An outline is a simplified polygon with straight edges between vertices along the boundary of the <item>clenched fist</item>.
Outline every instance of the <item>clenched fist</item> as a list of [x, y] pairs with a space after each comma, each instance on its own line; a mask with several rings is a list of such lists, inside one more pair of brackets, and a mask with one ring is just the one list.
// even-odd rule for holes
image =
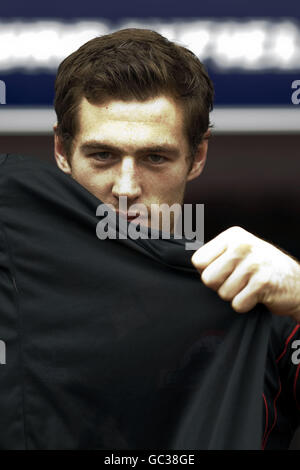
[[249, 311], [258, 303], [262, 303], [274, 314], [291, 316], [300, 323], [300, 265], [297, 261], [274, 246], [239, 227], [231, 227], [201, 247], [193, 254], [191, 261], [200, 273], [203, 283], [217, 292], [223, 300], [230, 301], [233, 309], [238, 312], [243, 313]]

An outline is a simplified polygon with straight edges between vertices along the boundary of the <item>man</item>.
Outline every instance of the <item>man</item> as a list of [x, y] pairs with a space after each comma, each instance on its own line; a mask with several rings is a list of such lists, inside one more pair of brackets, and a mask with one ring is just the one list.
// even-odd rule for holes
[[[55, 108], [59, 122], [54, 126], [55, 136], [55, 156], [58, 167], [77, 181], [106, 204], [110, 204], [117, 210], [120, 197], [127, 196], [129, 210], [126, 215], [130, 221], [130, 207], [140, 202], [150, 209], [152, 204], [164, 204], [183, 203], [185, 189], [187, 182], [199, 176], [205, 166], [209, 134], [209, 112], [212, 108], [213, 96], [213, 86], [203, 66], [191, 52], [168, 41], [155, 32], [143, 30], [124, 30], [109, 35], [91, 40], [63, 61], [59, 68], [56, 83]], [[232, 227], [219, 235], [194, 253], [191, 261], [200, 273], [202, 282], [212, 289], [238, 313], [248, 312], [259, 303], [264, 304], [273, 314], [290, 317], [296, 322], [300, 322], [300, 267], [297, 261], [279, 249], [238, 227]], [[266, 426], [265, 439], [270, 431]], [[145, 223], [152, 224], [148, 217]]]
[[[91, 40], [65, 59], [59, 67], [56, 82], [55, 108], [58, 122], [54, 125], [55, 139], [55, 157], [58, 168], [102, 202], [111, 206], [130, 222], [137, 216], [130, 209], [136, 204], [142, 204], [149, 210], [139, 214], [145, 226], [151, 226], [150, 209], [154, 204], [171, 206], [175, 203], [182, 204], [187, 183], [200, 175], [205, 165], [210, 132], [209, 115], [213, 102], [213, 86], [202, 64], [190, 51], [167, 40], [154, 31], [129, 29]], [[271, 335], [262, 404], [264, 412], [262, 448], [277, 447], [286, 448], [299, 421], [299, 368], [289, 360], [293, 341], [299, 337], [300, 305], [300, 267], [297, 261], [277, 248], [238, 227], [232, 227], [194, 252], [191, 261], [200, 274], [204, 284], [214, 290], [222, 300], [229, 302], [236, 312], [245, 313], [262, 303], [272, 314], [286, 317], [284, 322], [275, 320]], [[127, 197], [128, 211], [120, 213], [119, 202], [123, 196]], [[167, 373], [169, 386], [181, 374]], [[177, 448], [185, 448], [186, 442], [177, 436]], [[233, 357], [229, 341], [228, 366]], [[287, 413], [287, 403], [291, 396], [294, 402]], [[113, 435], [109, 424], [102, 432]], [[218, 344], [218, 332], [211, 335]], [[207, 350], [207, 336], [201, 342]], [[176, 328], [176, 324], [170, 326], [170, 331]], [[268, 342], [261, 338], [261, 344]]]
[[[105, 203], [117, 208], [120, 197], [126, 195], [130, 212], [130, 205], [141, 203], [150, 209], [152, 204], [165, 204], [183, 203], [184, 193], [187, 182], [199, 176], [204, 168], [207, 153], [209, 132], [209, 112], [212, 108], [213, 98], [213, 86], [202, 65], [191, 53], [183, 48], [167, 42], [154, 32], [137, 30], [125, 30], [91, 41], [63, 61], [58, 70], [55, 105], [59, 123], [54, 126], [55, 138], [55, 158], [60, 169], [70, 175]], [[232, 227], [198, 250], [193, 256], [192, 261], [201, 274], [202, 281], [208, 286], [216, 290], [221, 298], [232, 303], [232, 307], [239, 313], [247, 312], [260, 302], [264, 304], [272, 313], [290, 316], [300, 322], [300, 267], [297, 261], [273, 246], [238, 227]], [[157, 62], [151, 58], [152, 48]], [[158, 69], [158, 60], [164, 65]]]

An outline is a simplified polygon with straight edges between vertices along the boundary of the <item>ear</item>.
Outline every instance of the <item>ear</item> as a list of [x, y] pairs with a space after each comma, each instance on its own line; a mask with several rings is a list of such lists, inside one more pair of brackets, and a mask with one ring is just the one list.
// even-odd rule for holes
[[204, 168], [206, 161], [207, 154], [208, 148], [208, 141], [211, 134], [211, 131], [208, 129], [204, 135], [201, 144], [199, 144], [197, 151], [195, 155], [192, 167], [189, 172], [187, 177], [187, 181], [190, 181], [198, 177], [202, 172]]
[[55, 123], [53, 127], [54, 135], [54, 154], [57, 166], [61, 169], [64, 173], [71, 174], [71, 168], [68, 159], [65, 154], [61, 141], [57, 133], [57, 123]]

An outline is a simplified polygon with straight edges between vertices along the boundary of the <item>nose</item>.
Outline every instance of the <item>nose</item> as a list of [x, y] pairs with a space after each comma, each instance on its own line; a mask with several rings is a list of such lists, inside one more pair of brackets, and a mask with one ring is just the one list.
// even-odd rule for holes
[[121, 162], [120, 166], [116, 167], [116, 175], [113, 186], [112, 190], [112, 194], [118, 199], [122, 196], [126, 196], [128, 201], [133, 202], [140, 197], [141, 193], [141, 189], [137, 165], [135, 159], [131, 157], [124, 157]]

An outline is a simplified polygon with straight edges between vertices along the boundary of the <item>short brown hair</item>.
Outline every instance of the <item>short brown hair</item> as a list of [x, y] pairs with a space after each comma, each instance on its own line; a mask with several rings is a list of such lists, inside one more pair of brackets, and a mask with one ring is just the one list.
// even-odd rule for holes
[[205, 133], [210, 126], [209, 113], [213, 107], [213, 98], [214, 92], [213, 85], [203, 65], [191, 51], [168, 40], [155, 31], [144, 29], [129, 28], [117, 31], [111, 34], [94, 38], [83, 45], [76, 51], [63, 60], [59, 66], [55, 83], [55, 98], [54, 105], [57, 116], [57, 134], [61, 140], [65, 154], [69, 159], [73, 151], [73, 140], [78, 131], [78, 106], [83, 96], [91, 103], [96, 104], [106, 102], [110, 99], [120, 99], [125, 101], [136, 100], [144, 101], [165, 93], [181, 103], [184, 115], [185, 130], [192, 158]]

